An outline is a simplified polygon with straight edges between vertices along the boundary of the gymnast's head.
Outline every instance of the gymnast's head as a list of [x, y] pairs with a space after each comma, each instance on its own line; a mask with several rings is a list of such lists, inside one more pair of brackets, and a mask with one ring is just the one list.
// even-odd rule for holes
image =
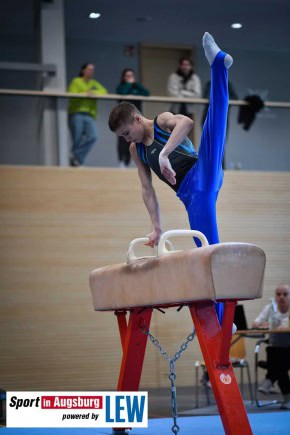
[[134, 104], [124, 101], [114, 106], [110, 114], [108, 124], [111, 131], [116, 133], [118, 136], [122, 136], [128, 142], [133, 142], [137, 143], [142, 142], [144, 134], [144, 121], [145, 119], [139, 110], [135, 106]]

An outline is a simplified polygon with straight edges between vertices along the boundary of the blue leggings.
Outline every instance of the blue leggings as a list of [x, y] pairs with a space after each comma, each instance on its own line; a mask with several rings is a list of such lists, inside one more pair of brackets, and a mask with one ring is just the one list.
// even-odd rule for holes
[[[191, 229], [198, 230], [205, 234], [208, 240], [209, 244], [214, 244], [219, 242], [216, 214], [216, 203], [219, 191], [222, 185], [223, 179], [222, 161], [224, 150], [226, 130], [228, 106], [228, 71], [224, 64], [225, 53], [220, 51], [217, 55], [211, 67], [211, 80], [210, 103], [206, 120], [203, 128], [200, 145], [198, 153], [198, 160], [196, 164], [187, 174], [181, 184], [178, 190], [177, 195], [184, 204], [188, 214]], [[221, 323], [223, 312], [223, 303], [217, 303], [216, 310]], [[197, 246], [200, 246], [200, 241], [195, 239]]]

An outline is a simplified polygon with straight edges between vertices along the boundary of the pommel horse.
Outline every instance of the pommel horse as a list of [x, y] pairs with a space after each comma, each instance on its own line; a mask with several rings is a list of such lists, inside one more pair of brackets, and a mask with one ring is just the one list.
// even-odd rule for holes
[[[226, 435], [247, 435], [252, 433], [244, 405], [229, 357], [235, 307], [238, 301], [261, 298], [263, 285], [265, 264], [266, 260], [264, 251], [255, 245], [244, 243], [224, 243], [209, 245], [204, 235], [198, 231], [188, 230], [173, 230], [163, 234], [158, 245], [157, 257], [135, 258], [134, 251], [135, 244], [147, 242], [147, 238], [137, 239], [130, 244], [127, 256], [127, 263], [99, 268], [90, 273], [90, 283], [95, 311], [113, 311], [117, 317], [123, 353], [117, 391], [138, 391], [148, 336], [141, 331], [142, 327], [149, 329], [153, 308], [159, 309], [180, 306], [188, 306], [190, 311]], [[171, 236], [185, 236], [198, 237], [203, 245], [199, 248], [182, 251], [168, 251], [165, 243]], [[214, 301], [220, 301], [226, 304], [221, 328], [214, 306]], [[126, 311], [130, 312], [128, 325], [126, 319]]]

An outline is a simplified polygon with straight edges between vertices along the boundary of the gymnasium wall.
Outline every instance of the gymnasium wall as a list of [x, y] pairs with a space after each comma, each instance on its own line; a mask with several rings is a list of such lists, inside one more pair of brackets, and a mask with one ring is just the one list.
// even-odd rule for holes
[[[88, 281], [89, 272], [96, 267], [124, 262], [129, 241], [149, 232], [151, 227], [142, 199], [136, 170], [71, 168], [3, 166], [1, 170], [0, 196], [1, 216], [0, 239], [1, 252], [0, 323], [0, 388], [14, 390], [92, 390], [116, 388], [121, 357], [121, 348], [116, 319], [113, 313], [94, 312]], [[265, 250], [267, 257], [264, 294], [262, 299], [244, 303], [249, 324], [272, 296], [277, 284], [290, 281], [289, 259], [290, 255], [290, 173], [227, 171], [218, 202], [218, 213], [221, 242], [238, 241], [255, 243]], [[187, 307], [178, 312], [172, 308], [164, 314], [157, 312], [153, 313], [152, 332], [172, 356], [193, 328]], [[168, 187], [157, 181], [155, 185], [160, 202], [164, 230], [189, 227], [183, 206]], [[148, 342], [141, 387], [145, 388], [169, 386], [167, 363]], [[201, 358], [198, 342], [194, 341], [177, 363], [177, 385], [194, 385], [194, 361]], [[255, 340], [246, 339], [248, 358], [253, 366]], [[191, 240], [176, 240], [176, 248], [191, 247]]]

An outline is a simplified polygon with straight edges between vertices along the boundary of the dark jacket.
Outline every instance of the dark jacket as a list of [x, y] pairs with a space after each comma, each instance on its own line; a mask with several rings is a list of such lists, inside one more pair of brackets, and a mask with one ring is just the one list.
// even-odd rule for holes
[[[117, 94], [126, 95], [133, 95], [148, 96], [151, 94], [150, 93], [144, 86], [137, 82], [133, 83], [128, 83], [124, 82], [126, 83], [121, 83], [117, 86], [116, 91]], [[141, 111], [142, 105], [142, 101], [138, 100], [131, 100], [133, 101], [128, 101], [134, 104], [137, 108], [137, 109]]]
[[250, 104], [246, 105], [240, 106], [238, 117], [238, 123], [242, 125], [244, 130], [249, 130], [250, 127], [254, 121], [257, 113], [264, 107], [264, 103], [262, 99], [257, 95], [255, 95], [245, 96], [244, 101], [248, 102]]

